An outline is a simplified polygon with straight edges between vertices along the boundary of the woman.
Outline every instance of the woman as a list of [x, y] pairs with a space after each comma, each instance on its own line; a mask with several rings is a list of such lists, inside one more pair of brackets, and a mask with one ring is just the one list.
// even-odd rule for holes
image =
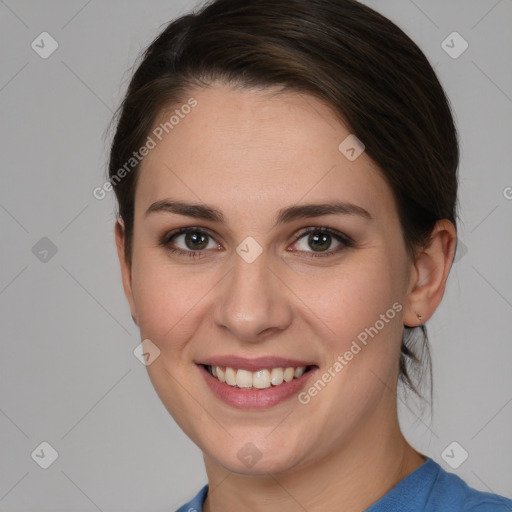
[[455, 253], [458, 149], [457, 136], [448, 101], [428, 61], [415, 44], [391, 21], [353, 0], [218, 0], [169, 24], [146, 51], [123, 101], [111, 150], [109, 173], [120, 207], [115, 232], [124, 288], [134, 321], [140, 328], [149, 376], [161, 400], [181, 428], [203, 452], [209, 483], [179, 511], [372, 510], [506, 511], [512, 508], [511, 499], [475, 490], [410, 445], [400, 430], [395, 403], [398, 380], [417, 390], [410, 373], [422, 365], [410, 344], [440, 303]]

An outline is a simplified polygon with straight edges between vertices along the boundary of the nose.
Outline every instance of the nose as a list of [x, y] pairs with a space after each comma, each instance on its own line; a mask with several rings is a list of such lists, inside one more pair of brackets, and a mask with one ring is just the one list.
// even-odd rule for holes
[[248, 263], [238, 256], [234, 254], [234, 266], [225, 278], [224, 283], [218, 291], [214, 308], [214, 320], [216, 325], [229, 332], [231, 337], [243, 342], [259, 342], [286, 329], [292, 322], [292, 309], [290, 301], [290, 290], [276, 271], [270, 268], [264, 252], [253, 263]]

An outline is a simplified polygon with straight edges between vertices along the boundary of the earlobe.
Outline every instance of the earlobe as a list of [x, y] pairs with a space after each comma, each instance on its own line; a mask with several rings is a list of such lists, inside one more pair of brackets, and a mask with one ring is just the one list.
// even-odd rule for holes
[[446, 283], [453, 261], [457, 239], [455, 226], [447, 218], [437, 222], [432, 232], [429, 244], [420, 250], [415, 258], [413, 272], [409, 292], [404, 309], [403, 321], [405, 326], [415, 327], [425, 323], [433, 314], [437, 308], [444, 294]]
[[132, 272], [131, 267], [127, 260], [125, 252], [125, 228], [123, 218], [119, 217], [116, 222], [115, 227], [115, 239], [118, 257], [120, 265], [122, 281], [124, 292], [129, 304], [132, 318], [135, 324], [138, 325], [135, 304], [133, 297], [132, 282]]

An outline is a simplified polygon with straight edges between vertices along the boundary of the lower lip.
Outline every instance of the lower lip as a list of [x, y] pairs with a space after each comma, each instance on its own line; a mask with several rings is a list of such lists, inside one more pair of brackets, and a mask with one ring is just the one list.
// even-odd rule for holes
[[216, 397], [231, 406], [239, 408], [253, 408], [257, 409], [270, 407], [282, 402], [297, 394], [305, 385], [310, 376], [316, 372], [316, 367], [311, 369], [300, 377], [266, 389], [240, 388], [223, 383], [216, 378], [212, 376], [204, 366], [198, 364], [198, 366], [208, 385]]

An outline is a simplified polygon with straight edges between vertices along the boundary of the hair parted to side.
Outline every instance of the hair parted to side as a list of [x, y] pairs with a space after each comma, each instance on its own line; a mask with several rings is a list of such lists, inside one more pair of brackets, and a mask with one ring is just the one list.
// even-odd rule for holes
[[[170, 22], [144, 52], [116, 116], [116, 127], [110, 151], [109, 173], [125, 228], [125, 250], [127, 262], [131, 265], [135, 193], [139, 164], [121, 180], [114, 184], [113, 177], [145, 142], [156, 120], [163, 110], [186, 101], [191, 89], [220, 81], [237, 88], [265, 88], [277, 86], [284, 91], [307, 93], [320, 99], [337, 113], [340, 119], [365, 145], [365, 152], [379, 167], [394, 195], [405, 243], [411, 256], [428, 243], [433, 227], [438, 220], [449, 219], [456, 227], [457, 207], [457, 171], [459, 159], [458, 139], [448, 100], [434, 71], [422, 51], [398, 26], [377, 12], [354, 0], [215, 0], [207, 3], [199, 10]], [[431, 367], [425, 325], [415, 328], [405, 327], [399, 367], [400, 381], [420, 396], [411, 374], [421, 375], [428, 368], [431, 389]], [[414, 349], [414, 332], [419, 329], [423, 336], [424, 362]]]

